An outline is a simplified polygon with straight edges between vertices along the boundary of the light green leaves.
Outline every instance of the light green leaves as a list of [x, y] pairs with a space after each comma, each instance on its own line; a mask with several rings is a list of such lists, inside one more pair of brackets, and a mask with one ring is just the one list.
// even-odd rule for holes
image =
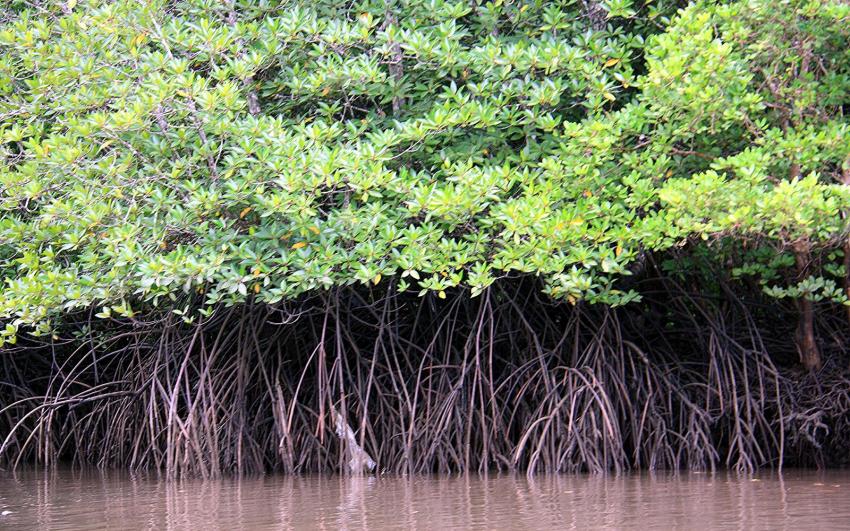
[[821, 0], [817, 11], [797, 2], [696, 3], [671, 20], [674, 4], [605, 0], [608, 29], [588, 32], [578, 2], [490, 2], [474, 7], [465, 2], [414, 0], [399, 5], [394, 13], [368, 2], [238, 2], [236, 13], [204, 0], [57, 3], [49, 13], [16, 6], [0, 30], [0, 164], [0, 314], [8, 341], [18, 324], [43, 326], [64, 312], [96, 306], [103, 317], [125, 317], [149, 305], [169, 304], [188, 320], [199, 307], [254, 301], [274, 303], [317, 290], [359, 283], [374, 290], [391, 285], [441, 297], [458, 288], [478, 296], [500, 277], [518, 273], [540, 276], [553, 297], [617, 305], [636, 300], [638, 294], [618, 286], [643, 253], [659, 253], [687, 241], [744, 240], [776, 249], [803, 237], [827, 250], [843, 235], [850, 196], [835, 180], [848, 152], [846, 118], [838, 112], [850, 93], [847, 10], [839, 3]]

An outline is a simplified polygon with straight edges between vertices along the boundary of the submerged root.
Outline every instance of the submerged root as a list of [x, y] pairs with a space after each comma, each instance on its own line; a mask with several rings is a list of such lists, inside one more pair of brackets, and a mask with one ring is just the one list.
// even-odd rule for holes
[[168, 475], [216, 476], [278, 470], [286, 472], [324, 471], [409, 473], [502, 470], [603, 472], [633, 469], [710, 469], [726, 467], [744, 471], [785, 464], [830, 464], [850, 446], [850, 379], [839, 368], [798, 379], [777, 367], [758, 333], [758, 324], [740, 307], [719, 308], [691, 300], [664, 301], [668, 324], [647, 325], [646, 315], [556, 304], [534, 297], [535, 289], [494, 288], [475, 300], [461, 296], [447, 301], [345, 290], [286, 309], [252, 305], [220, 310], [211, 318], [193, 326], [169, 316], [147, 324], [120, 324], [106, 334], [90, 332], [86, 339], [24, 346], [0, 353], [0, 459], [13, 467], [29, 461], [49, 465], [64, 459], [75, 464], [161, 471]]

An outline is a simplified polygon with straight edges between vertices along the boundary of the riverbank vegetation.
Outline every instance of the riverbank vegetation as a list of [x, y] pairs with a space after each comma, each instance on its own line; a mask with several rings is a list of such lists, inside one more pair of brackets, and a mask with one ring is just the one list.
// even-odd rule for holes
[[607, 0], [457, 2], [438, 0], [358, 1], [147, 0], [12, 1], [0, 9], [0, 353], [0, 459], [7, 464], [72, 462], [208, 476], [261, 471], [597, 471], [643, 468], [735, 468], [843, 465], [850, 448], [850, 250], [846, 213], [850, 208], [850, 4], [842, 0], [695, 2]]

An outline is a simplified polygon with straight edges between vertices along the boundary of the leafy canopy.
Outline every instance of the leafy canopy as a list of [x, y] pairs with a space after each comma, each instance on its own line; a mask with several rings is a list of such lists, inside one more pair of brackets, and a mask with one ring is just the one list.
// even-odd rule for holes
[[252, 300], [273, 303], [332, 286], [393, 282], [393, 290], [414, 289], [444, 298], [450, 288], [465, 287], [475, 296], [501, 276], [538, 274], [552, 296], [619, 306], [639, 296], [617, 285], [644, 255], [688, 242], [744, 242], [752, 251], [736, 272], [757, 275], [775, 295], [806, 293], [844, 302], [825, 262], [819, 287], [778, 286], [785, 263], [774, 256], [802, 241], [835, 257], [846, 227], [841, 213], [850, 200], [841, 176], [849, 163], [846, 109], [850, 99], [850, 5], [842, 0], [698, 2], [675, 14], [673, 2], [599, 1], [607, 16], [604, 29], [588, 23], [585, 2], [572, 0], [471, 2], [434, 0], [358, 1], [197, 0], [125, 2], [91, 0], [32, 3], [14, 0], [0, 10], [0, 270], [4, 281], [0, 309], [9, 341], [22, 324], [47, 333], [58, 315], [97, 306], [103, 316], [128, 315], [162, 303], [191, 319], [192, 310]]

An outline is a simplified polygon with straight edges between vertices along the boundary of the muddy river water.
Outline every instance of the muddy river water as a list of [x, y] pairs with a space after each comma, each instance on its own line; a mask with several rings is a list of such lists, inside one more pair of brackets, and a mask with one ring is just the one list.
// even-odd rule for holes
[[457, 477], [377, 477], [355, 478], [319, 476], [288, 477], [276, 476], [208, 481], [198, 480], [166, 481], [120, 474], [60, 470], [51, 472], [0, 473], [0, 529], [66, 530], [111, 529], [121, 530], [352, 529], [629, 529], [652, 530], [685, 529], [711, 530], [720, 529], [850, 529], [850, 472], [792, 472], [740, 476], [733, 474], [642, 474], [619, 476], [511, 476], [501, 475]]

